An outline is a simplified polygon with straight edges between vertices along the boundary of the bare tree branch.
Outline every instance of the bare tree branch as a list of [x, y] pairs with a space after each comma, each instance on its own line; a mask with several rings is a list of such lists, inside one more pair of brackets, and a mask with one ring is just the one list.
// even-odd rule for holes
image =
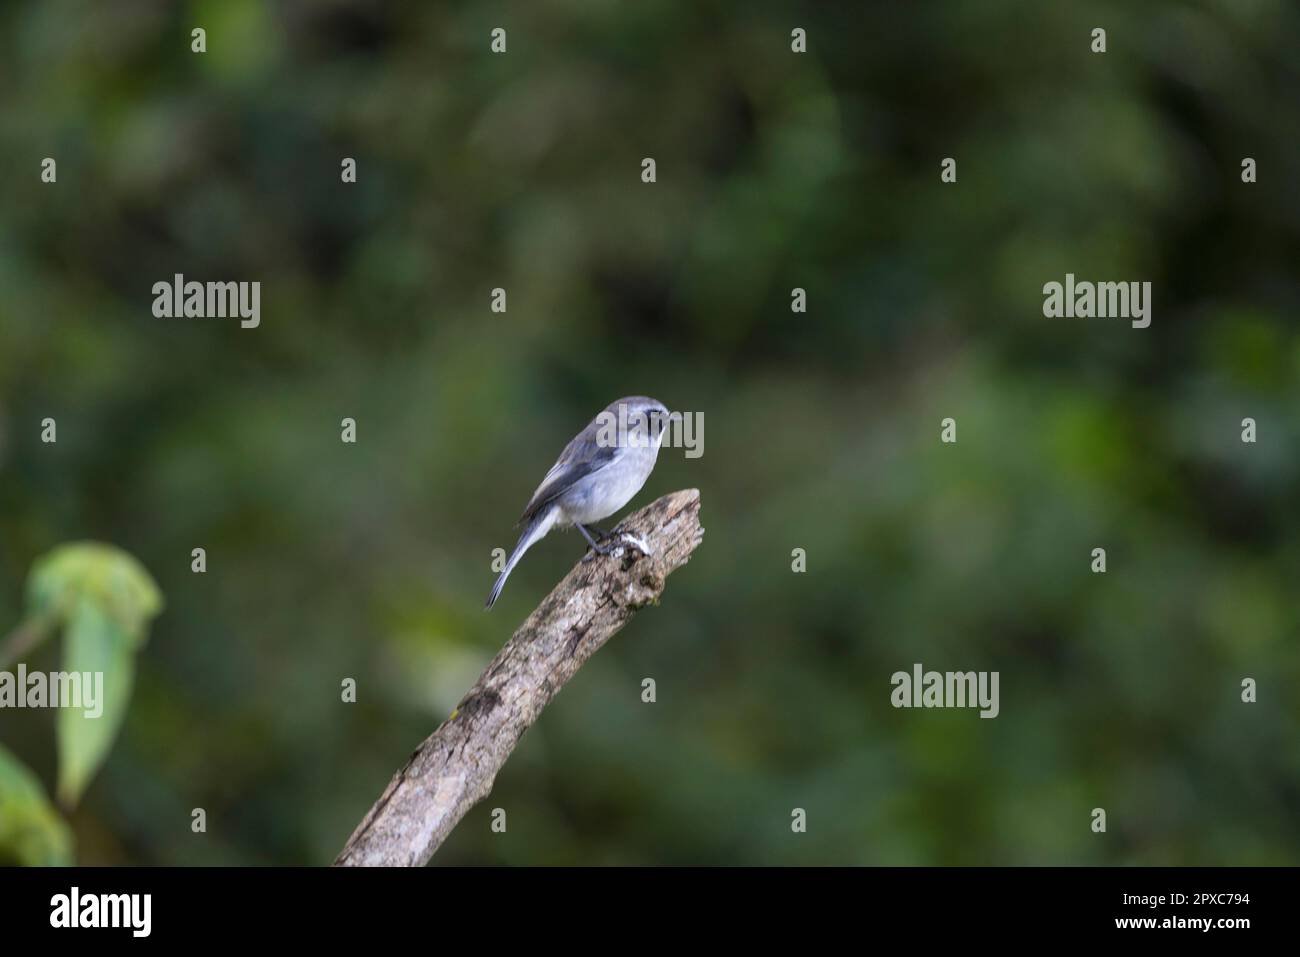
[[495, 778], [525, 731], [537, 720], [546, 704], [586, 661], [641, 608], [660, 599], [667, 575], [685, 563], [702, 538], [698, 490], [690, 489], [666, 495], [632, 515], [616, 529], [640, 536], [654, 554], [644, 557], [633, 547], [614, 555], [581, 560], [516, 631], [447, 720], [417, 748], [361, 822], [334, 863], [338, 866], [424, 865], [470, 808], [490, 793]]

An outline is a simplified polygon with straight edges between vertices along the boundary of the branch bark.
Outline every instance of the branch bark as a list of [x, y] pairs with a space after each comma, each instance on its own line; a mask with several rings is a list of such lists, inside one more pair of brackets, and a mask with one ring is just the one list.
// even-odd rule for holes
[[633, 514], [614, 530], [634, 533], [647, 543], [654, 555], [644, 557], [633, 547], [614, 555], [579, 561], [506, 643], [448, 719], [417, 748], [358, 826], [335, 861], [335, 866], [419, 866], [427, 862], [469, 809], [489, 794], [496, 776], [526, 730], [537, 720], [545, 706], [578, 669], [641, 608], [660, 599], [667, 575], [685, 563], [701, 540], [698, 490], [690, 489], [666, 495]]

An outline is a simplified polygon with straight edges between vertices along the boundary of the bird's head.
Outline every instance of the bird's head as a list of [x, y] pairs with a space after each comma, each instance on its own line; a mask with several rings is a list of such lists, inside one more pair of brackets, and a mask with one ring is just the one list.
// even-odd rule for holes
[[646, 396], [632, 396], [618, 399], [607, 407], [605, 411], [618, 426], [620, 441], [630, 447], [649, 447], [658, 448], [667, 433], [668, 426], [673, 416], [662, 402]]

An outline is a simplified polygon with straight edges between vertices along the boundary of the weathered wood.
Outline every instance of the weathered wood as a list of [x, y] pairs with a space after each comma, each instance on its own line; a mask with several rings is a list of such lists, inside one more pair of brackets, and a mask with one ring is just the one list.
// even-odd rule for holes
[[586, 661], [641, 608], [660, 599], [667, 575], [685, 563], [701, 540], [698, 490], [690, 489], [666, 495], [632, 515], [615, 529], [639, 536], [654, 554], [645, 557], [632, 546], [610, 556], [591, 556], [580, 561], [516, 631], [447, 720], [417, 748], [361, 822], [334, 863], [338, 866], [416, 866], [425, 864], [469, 809], [489, 794], [496, 776], [526, 730], [537, 720], [546, 704]]

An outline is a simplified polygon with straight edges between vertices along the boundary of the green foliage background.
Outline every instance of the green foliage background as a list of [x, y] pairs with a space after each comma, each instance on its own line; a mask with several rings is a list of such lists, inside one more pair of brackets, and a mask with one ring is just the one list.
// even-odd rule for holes
[[[705, 418], [704, 457], [667, 453], [638, 501], [684, 486], [701, 488], [706, 541], [657, 608], [644, 612], [564, 690], [436, 860], [440, 863], [1300, 864], [1300, 612], [1300, 328], [1300, 75], [1294, 62], [1300, 11], [1286, 0], [1091, 3], [996, 0], [910, 4], [492, 2], [468, 4], [67, 2], [5, 4], [0, 17], [0, 629], [20, 619], [26, 570], [59, 541], [92, 538], [120, 545], [153, 573], [168, 603], [142, 652], [126, 726], [71, 822], [80, 863], [278, 864], [328, 862], [397, 766], [453, 706], [508, 633], [582, 551], [577, 535], [553, 536], [527, 556], [492, 614], [483, 614], [491, 549], [513, 543], [512, 520], [564, 442], [615, 396], [645, 392]], [[891, 709], [889, 675], [920, 661], [928, 668], [1001, 671], [1001, 717]], [[262, 326], [151, 317], [151, 284], [180, 272], [190, 279], [262, 281]], [[1041, 287], [1069, 272], [1090, 280], [1151, 280], [1154, 324], [1043, 319]], [[1, 713], [0, 737], [52, 790], [54, 728], [48, 714]], [[509, 54], [487, 53], [494, 26], [508, 28]], [[789, 53], [791, 27], [808, 29], [809, 54]], [[341, 417], [358, 419], [358, 445], [338, 441]], [[808, 315], [790, 314], [791, 287], [808, 289]], [[1109, 53], [1088, 52], [1092, 27], [1108, 28]], [[339, 183], [341, 157], [358, 159], [359, 183]], [[790, 834], [790, 808], [808, 809], [809, 833]], [[944, 156], [958, 158], [959, 184], [939, 184]], [[959, 421], [956, 446], [937, 441], [943, 416]], [[639, 183], [641, 157], [657, 158], [659, 183]], [[42, 417], [58, 419], [58, 445], [39, 443]], [[508, 809], [508, 834], [488, 831], [491, 807]], [[38, 182], [43, 157], [58, 159], [58, 185]], [[1259, 421], [1258, 445], [1238, 440], [1243, 416]], [[1241, 157], [1257, 158], [1259, 183], [1240, 183]], [[1109, 549], [1109, 573], [1088, 572], [1095, 546]], [[1244, 676], [1259, 680], [1259, 703], [1239, 702]], [[488, 311], [494, 286], [508, 289], [508, 314]], [[191, 27], [207, 29], [208, 54], [190, 53]], [[339, 703], [342, 678], [358, 679], [358, 703]], [[808, 573], [790, 573], [791, 548], [808, 549]], [[208, 574], [188, 570], [193, 547], [208, 549]], [[658, 704], [639, 702], [644, 676], [658, 680]], [[190, 833], [194, 807], [208, 810], [208, 834]], [[1088, 829], [1096, 806], [1109, 812], [1106, 836]]]

